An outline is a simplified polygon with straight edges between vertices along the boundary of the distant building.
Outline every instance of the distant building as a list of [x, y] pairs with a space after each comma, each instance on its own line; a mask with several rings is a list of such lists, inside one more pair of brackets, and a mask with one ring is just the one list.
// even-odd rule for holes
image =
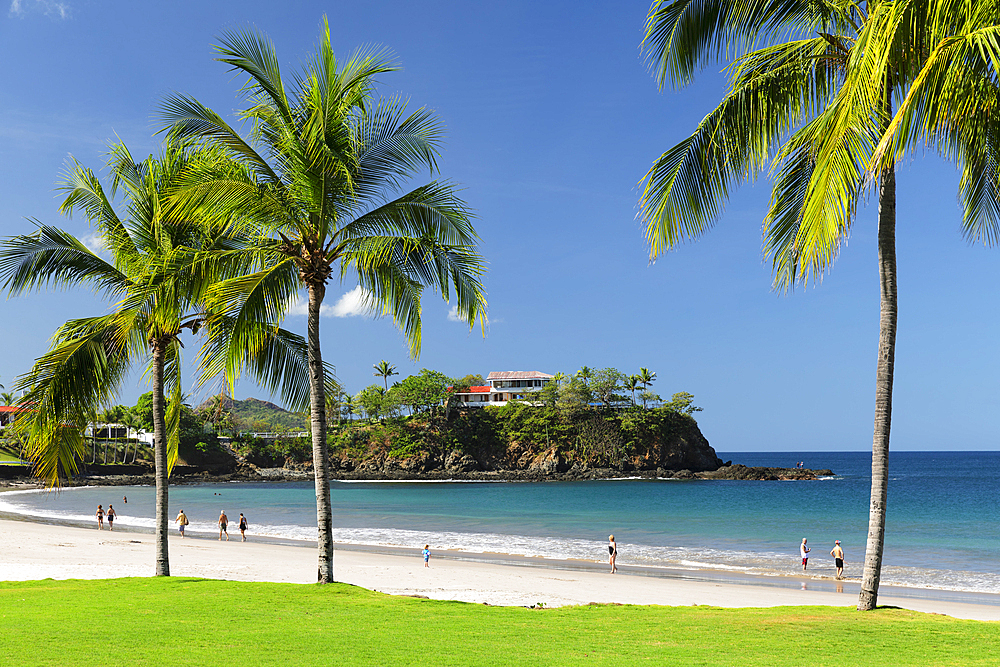
[[13, 422], [21, 413], [28, 412], [23, 408], [12, 406], [0, 406], [0, 432], [2, 432], [3, 428], [13, 423]]
[[532, 394], [538, 392], [555, 377], [551, 375], [537, 371], [496, 371], [488, 373], [487, 385], [470, 387], [467, 391], [455, 393], [462, 407], [484, 407], [488, 405], [501, 406], [512, 400], [531, 402]]

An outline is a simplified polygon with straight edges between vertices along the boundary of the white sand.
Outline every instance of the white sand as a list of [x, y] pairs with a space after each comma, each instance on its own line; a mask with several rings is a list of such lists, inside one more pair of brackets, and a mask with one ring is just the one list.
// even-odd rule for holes
[[[673, 605], [707, 605], [725, 607], [761, 607], [791, 605], [855, 606], [858, 600], [855, 592], [840, 593], [704, 581], [693, 581], [593, 571], [583, 571], [431, 558], [431, 568], [424, 568], [420, 556], [406, 557], [340, 549], [335, 554], [335, 579], [385, 593], [500, 605], [568, 605], [592, 602]], [[18, 580], [152, 576], [154, 571], [153, 535], [126, 532], [55, 526], [18, 521], [0, 520], [0, 580]], [[247, 581], [310, 583], [316, 581], [316, 549], [239, 540], [238, 533], [236, 538], [228, 542], [202, 538], [179, 538], [174, 532], [170, 539], [171, 575]], [[1000, 620], [1000, 606], [965, 604], [948, 601], [880, 596], [879, 604], [976, 620]]]

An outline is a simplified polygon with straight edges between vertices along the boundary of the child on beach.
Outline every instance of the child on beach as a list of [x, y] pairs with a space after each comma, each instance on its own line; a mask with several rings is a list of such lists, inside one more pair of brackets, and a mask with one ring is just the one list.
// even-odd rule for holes
[[102, 505], [99, 504], [96, 512], [96, 516], [99, 526], [99, 530], [103, 530], [104, 511]]
[[429, 559], [430, 557], [429, 544], [426, 544], [424, 548], [422, 553], [424, 561], [424, 567], [427, 568], [429, 567]]

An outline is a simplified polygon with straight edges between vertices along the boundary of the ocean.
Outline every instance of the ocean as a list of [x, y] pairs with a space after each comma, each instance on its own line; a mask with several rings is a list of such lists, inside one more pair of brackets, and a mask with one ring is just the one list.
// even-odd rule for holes
[[[828, 553], [839, 538], [847, 556], [846, 577], [861, 576], [867, 529], [870, 482], [870, 452], [719, 453], [722, 459], [753, 466], [793, 467], [800, 460], [810, 469], [832, 469], [834, 476], [814, 481], [615, 480], [531, 483], [463, 482], [332, 482], [335, 541], [355, 544], [417, 548], [430, 543], [433, 549], [597, 562], [606, 560], [608, 535], [614, 533], [619, 545], [619, 565], [775, 577], [801, 575], [798, 546], [804, 536], [812, 548], [810, 574], [833, 577], [833, 562]], [[1000, 594], [1000, 514], [997, 509], [997, 471], [1000, 452], [893, 452], [890, 456], [890, 482], [882, 585]], [[190, 532], [214, 534], [219, 511], [226, 510], [234, 529], [241, 511], [249, 518], [249, 536], [296, 540], [316, 540], [313, 483], [243, 483], [170, 486], [171, 520], [181, 508], [191, 518]], [[152, 487], [78, 487], [57, 492], [0, 492], [0, 513], [42, 521], [93, 525], [96, 506], [114, 504], [122, 529], [152, 532], [155, 494]]]

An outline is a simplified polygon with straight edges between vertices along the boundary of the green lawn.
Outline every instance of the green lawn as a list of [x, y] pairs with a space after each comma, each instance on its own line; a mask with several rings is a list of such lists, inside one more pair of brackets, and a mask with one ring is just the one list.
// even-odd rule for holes
[[324, 586], [232, 582], [183, 578], [137, 578], [128, 580], [0, 582], [0, 665], [76, 665], [267, 664], [308, 665], [540, 665], [565, 664], [746, 665], [756, 667], [776, 665], [996, 665], [1000, 651], [1000, 623], [968, 621], [893, 609], [864, 613], [842, 608], [798, 607], [735, 610], [704, 607], [589, 606], [538, 610], [499, 607], [388, 596], [341, 584]]

